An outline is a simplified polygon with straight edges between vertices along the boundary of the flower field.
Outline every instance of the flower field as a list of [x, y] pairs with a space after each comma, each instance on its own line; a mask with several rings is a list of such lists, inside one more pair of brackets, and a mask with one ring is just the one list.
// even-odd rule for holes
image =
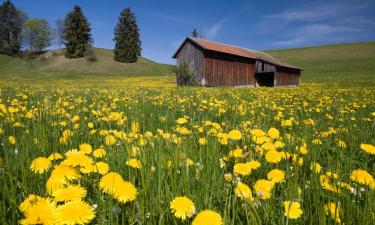
[[118, 85], [82, 85], [72, 82], [68, 85], [20, 85], [13, 83], [1, 85], [0, 108], [0, 224], [190, 224], [195, 225], [244, 224], [375, 224], [375, 88], [354, 89], [326, 88], [312, 84], [294, 88], [259, 88], [253, 89], [211, 88], [141, 87], [122, 87]]

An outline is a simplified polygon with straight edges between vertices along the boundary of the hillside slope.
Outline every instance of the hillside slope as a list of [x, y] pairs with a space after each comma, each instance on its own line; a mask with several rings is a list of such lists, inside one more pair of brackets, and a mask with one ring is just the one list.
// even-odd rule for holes
[[51, 78], [73, 79], [82, 77], [93, 76], [111, 77], [118, 76], [147, 76], [168, 75], [172, 74], [173, 66], [157, 63], [142, 57], [135, 63], [129, 64], [117, 62], [113, 60], [113, 54], [112, 50], [104, 49], [96, 49], [97, 61], [95, 62], [87, 62], [84, 58], [76, 59], [66, 59], [60, 52], [54, 51], [50, 51], [40, 55], [36, 56], [31, 59], [15, 58], [4, 55], [0, 55], [0, 77], [4, 78], [17, 76], [33, 78]]
[[336, 84], [342, 85], [375, 86], [375, 42], [368, 42], [364, 43], [360, 43], [344, 44], [324, 46], [289, 49], [265, 51], [278, 59], [305, 69], [302, 73], [302, 83], [311, 82], [317, 83]]

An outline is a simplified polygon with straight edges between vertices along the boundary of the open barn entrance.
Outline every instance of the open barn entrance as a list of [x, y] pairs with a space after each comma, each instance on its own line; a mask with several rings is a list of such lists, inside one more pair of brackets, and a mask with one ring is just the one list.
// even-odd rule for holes
[[257, 73], [255, 74], [255, 78], [257, 82], [258, 85], [260, 86], [273, 87], [274, 85], [274, 72], [264, 72], [260, 73]]

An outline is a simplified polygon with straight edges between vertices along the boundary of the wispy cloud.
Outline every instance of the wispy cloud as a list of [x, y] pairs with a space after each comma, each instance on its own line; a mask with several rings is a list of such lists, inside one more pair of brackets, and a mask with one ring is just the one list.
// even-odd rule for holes
[[362, 29], [353, 27], [344, 27], [334, 26], [327, 24], [315, 24], [311, 25], [308, 25], [300, 27], [296, 29], [292, 32], [286, 35], [284, 35], [284, 39], [282, 40], [275, 41], [274, 44], [280, 46], [284, 47], [302, 45], [310, 43], [315, 42], [319, 43], [319, 40], [330, 41], [345, 41], [347, 36], [344, 34], [350, 33], [354, 33], [363, 31]]
[[291, 47], [299, 45], [307, 45], [329, 40], [333, 41], [338, 40], [345, 41], [358, 34], [371, 28], [371, 27], [375, 28], [375, 23], [362, 16], [361, 12], [365, 9], [370, 8], [374, 8], [374, 4], [369, 1], [346, 1], [346, 2], [319, 4], [311, 4], [302, 8], [290, 9], [280, 13], [263, 16], [261, 21], [257, 24], [261, 35], [266, 35], [277, 34], [278, 39], [273, 42], [273, 46], [286, 47]]
[[209, 28], [204, 30], [203, 33], [206, 38], [210, 39], [214, 39], [217, 35], [222, 27], [223, 21], [220, 21], [214, 24], [210, 27]]

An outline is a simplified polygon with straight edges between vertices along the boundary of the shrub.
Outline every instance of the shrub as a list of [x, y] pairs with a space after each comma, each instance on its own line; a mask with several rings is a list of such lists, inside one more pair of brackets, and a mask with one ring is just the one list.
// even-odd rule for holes
[[96, 54], [94, 49], [90, 46], [89, 48], [88, 46], [84, 53], [84, 57], [86, 60], [87, 61], [92, 62], [97, 61], [97, 59]]
[[175, 71], [177, 83], [177, 85], [195, 85], [196, 83], [194, 77], [195, 79], [195, 71], [190, 69], [188, 64], [185, 62], [182, 63], [176, 66]]

